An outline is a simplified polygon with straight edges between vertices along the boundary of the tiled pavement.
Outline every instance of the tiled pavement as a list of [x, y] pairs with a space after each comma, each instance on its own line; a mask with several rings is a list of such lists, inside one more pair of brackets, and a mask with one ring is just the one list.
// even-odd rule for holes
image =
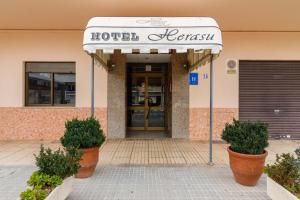
[[[185, 140], [119, 140], [117, 141], [108, 141], [102, 150], [102, 154], [101, 161], [104, 164], [124, 164], [137, 165], [160, 164], [164, 165], [169, 164], [206, 164], [208, 157], [208, 144], [203, 142], [189, 142]], [[214, 156], [215, 162], [221, 164], [225, 164], [227, 161], [226, 149], [226, 145], [222, 144], [214, 144], [215, 151]]]
[[[209, 150], [209, 144], [206, 142], [168, 139], [163, 140], [108, 140], [101, 150], [102, 154], [100, 158], [102, 164], [113, 164], [145, 165], [160, 164], [164, 165], [175, 164], [205, 164], [208, 162]], [[267, 150], [268, 152], [267, 163], [271, 163], [275, 161], [276, 155], [277, 153], [292, 152], [298, 147], [300, 147], [300, 141], [276, 140], [272, 140]], [[228, 164], [227, 144], [217, 143], [213, 143], [213, 162], [216, 164]]]
[[[264, 176], [256, 187], [244, 187], [235, 183], [228, 165], [226, 146], [225, 144], [214, 144], [214, 159], [215, 165], [211, 167], [206, 165], [208, 156], [208, 144], [201, 142], [192, 142], [181, 140], [176, 140], [167, 139], [163, 140], [108, 140], [101, 150], [100, 161], [94, 176], [88, 179], [80, 180], [76, 180], [75, 188], [69, 199], [96, 199], [184, 199], [242, 199], [269, 199], [266, 195], [266, 183]], [[34, 164], [33, 153], [38, 153], [41, 142], [0, 142], [0, 200], [7, 200], [16, 199], [20, 191], [24, 190], [26, 185], [26, 181], [34, 169]], [[275, 158], [275, 153], [290, 152], [300, 146], [300, 141], [271, 141], [270, 146], [268, 149], [269, 154], [267, 162], [272, 162]], [[45, 146], [55, 149], [59, 147], [58, 142], [43, 142]]]
[[215, 167], [203, 166], [186, 166], [182, 167], [174, 166], [112, 166], [106, 166], [98, 167], [95, 175], [88, 179], [79, 181], [74, 188], [74, 192], [69, 196], [68, 200], [95, 200], [99, 199], [122, 200], [211, 200], [269, 200], [266, 191], [266, 177], [264, 176], [256, 187], [245, 187], [238, 184], [232, 179], [232, 175], [228, 167], [214, 166]]
[[[67, 200], [269, 200], [266, 194], [266, 177], [263, 176], [256, 187], [247, 187], [237, 184], [233, 179], [230, 170], [227, 166], [209, 166], [205, 165], [197, 166], [139, 166], [99, 165], [93, 176], [87, 179], [76, 179], [73, 191]], [[35, 169], [33, 166], [3, 166], [0, 171], [0, 200], [14, 200], [18, 198], [18, 194], [26, 188], [26, 181]]]
[[17, 199], [20, 192], [25, 190], [26, 186], [26, 182], [29, 178], [32, 173], [36, 168], [33, 166], [0, 166], [0, 200], [15, 200]]
[[[117, 165], [121, 164], [134, 165], [151, 165], [156, 164], [160, 165], [181, 164], [206, 164], [208, 160], [208, 153], [209, 147], [207, 142], [181, 140], [167, 139], [141, 140], [135, 139], [137, 140], [108, 140], [101, 149], [100, 158], [100, 164], [105, 165]], [[40, 144], [44, 143], [44, 146], [56, 149], [60, 146], [58, 142], [44, 142], [30, 141], [28, 142], [0, 142], [0, 166], [9, 165], [34, 165], [34, 160], [33, 153], [38, 153]], [[292, 141], [276, 140], [274, 141], [270, 141], [270, 145], [267, 149], [269, 154], [267, 158], [267, 163], [274, 162], [276, 153], [293, 152], [298, 147], [300, 147], [300, 141]], [[228, 164], [227, 145], [218, 143], [220, 144], [213, 144], [213, 159], [215, 164]]]

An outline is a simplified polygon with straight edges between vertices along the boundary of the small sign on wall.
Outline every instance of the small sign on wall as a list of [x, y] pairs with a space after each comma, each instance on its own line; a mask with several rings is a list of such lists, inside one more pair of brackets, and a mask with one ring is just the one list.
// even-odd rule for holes
[[145, 71], [149, 72], [152, 71], [152, 66], [150, 65], [146, 65], [145, 67]]
[[189, 84], [192, 85], [198, 85], [198, 73], [190, 73], [189, 76]]
[[227, 74], [236, 74], [237, 72], [237, 65], [238, 65], [236, 60], [227, 60], [226, 66], [226, 70]]

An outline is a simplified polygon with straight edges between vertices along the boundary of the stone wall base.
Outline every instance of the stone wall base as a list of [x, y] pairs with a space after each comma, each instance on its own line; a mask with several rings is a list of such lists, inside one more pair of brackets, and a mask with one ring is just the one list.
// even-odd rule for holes
[[[58, 140], [64, 133], [65, 127], [64, 127], [66, 120], [68, 120], [76, 117], [81, 118], [87, 118], [90, 114], [90, 108], [78, 108], [74, 107], [70, 108], [48, 107], [32, 107], [12, 108], [0, 107], [0, 140]], [[100, 122], [103, 130], [106, 135], [107, 132], [107, 108], [95, 108], [95, 116]]]
[[[209, 139], [209, 108], [190, 108], [190, 123], [189, 129], [190, 135], [190, 139], [195, 140], [199, 140], [208, 141]], [[213, 113], [213, 119], [214, 123], [213, 128], [213, 140], [217, 141], [221, 140], [221, 134], [224, 127], [227, 122], [232, 122], [233, 118], [238, 119], [238, 108], [214, 108]]]
[[[90, 114], [90, 108], [79, 108], [41, 107], [34, 107], [12, 108], [0, 107], [0, 140], [58, 140], [63, 134], [65, 129], [64, 125], [67, 120], [77, 117], [80, 118], [87, 118]], [[192, 140], [198, 140], [209, 141], [209, 108], [189, 108], [189, 138]], [[233, 118], [238, 118], [238, 108], [214, 108], [214, 119], [213, 140], [220, 140], [222, 131], [226, 122], [232, 122]], [[107, 135], [107, 108], [95, 108], [95, 116], [100, 122], [105, 134]]]

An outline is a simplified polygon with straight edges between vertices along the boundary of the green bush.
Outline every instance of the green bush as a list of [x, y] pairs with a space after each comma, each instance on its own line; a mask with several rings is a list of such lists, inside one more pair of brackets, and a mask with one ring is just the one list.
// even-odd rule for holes
[[68, 148], [73, 147], [82, 149], [86, 148], [99, 147], [102, 145], [105, 140], [105, 137], [99, 123], [99, 121], [94, 118], [91, 117], [84, 120], [75, 119], [66, 122], [65, 127], [66, 129], [64, 135], [61, 139], [61, 142], [64, 147]]
[[47, 198], [45, 197], [47, 197], [49, 193], [47, 193], [47, 191], [40, 189], [42, 188], [36, 187], [31, 189], [29, 188], [25, 191], [20, 194], [20, 196], [21, 200], [43, 200]]
[[29, 186], [36, 187], [40, 187], [43, 189], [54, 188], [61, 184], [62, 182], [62, 178], [58, 176], [54, 175], [53, 176], [49, 175], [46, 174], [39, 171], [37, 171], [33, 173], [30, 178], [27, 182]]
[[28, 185], [32, 187], [30, 188], [20, 194], [21, 199], [24, 200], [41, 200], [45, 199], [54, 188], [62, 184], [62, 178], [58, 176], [54, 175], [52, 176], [39, 172], [41, 171], [37, 171], [32, 174], [32, 175], [28, 181]]
[[74, 148], [70, 148], [65, 152], [59, 149], [53, 152], [50, 148], [46, 149], [45, 149], [42, 145], [40, 150], [39, 155], [35, 155], [36, 163], [37, 167], [39, 168], [39, 172], [52, 176], [55, 175], [60, 177], [63, 179], [72, 175], [76, 174], [80, 166], [79, 163], [82, 153], [81, 151]]
[[222, 139], [229, 143], [232, 150], [235, 152], [246, 154], [261, 154], [265, 151], [264, 150], [268, 145], [268, 131], [267, 124], [260, 122], [249, 122], [251, 121], [243, 122], [234, 119], [233, 123], [231, 124], [226, 124], [222, 134]]
[[74, 175], [78, 170], [80, 166], [79, 164], [82, 154], [81, 150], [74, 148], [69, 148], [65, 151], [59, 150], [53, 151], [49, 148], [45, 149], [41, 144], [39, 155], [34, 155], [36, 160], [36, 164], [39, 169], [38, 171], [34, 172], [30, 178], [27, 183], [30, 188], [20, 194], [21, 200], [44, 200], [54, 188], [61, 184], [64, 178]]
[[265, 167], [264, 172], [268, 174], [268, 176], [281, 185], [291, 192], [297, 194], [299, 198], [300, 196], [300, 149], [298, 149], [294, 152], [296, 153], [296, 157], [292, 154], [288, 153], [284, 153], [280, 155], [276, 155], [276, 160], [274, 164], [270, 165], [269, 164]]

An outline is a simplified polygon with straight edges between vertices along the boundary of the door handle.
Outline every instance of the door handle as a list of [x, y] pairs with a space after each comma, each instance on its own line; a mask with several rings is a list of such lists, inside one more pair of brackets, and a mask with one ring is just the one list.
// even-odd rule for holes
[[280, 110], [281, 109], [274, 109], [274, 113], [277, 114], [279, 114]]
[[152, 100], [149, 96], [147, 99], [148, 103], [148, 110], [147, 114], [146, 119], [149, 119], [149, 117], [151, 109]]
[[149, 119], [150, 112], [150, 108], [149, 106], [147, 113], [146, 119]]

